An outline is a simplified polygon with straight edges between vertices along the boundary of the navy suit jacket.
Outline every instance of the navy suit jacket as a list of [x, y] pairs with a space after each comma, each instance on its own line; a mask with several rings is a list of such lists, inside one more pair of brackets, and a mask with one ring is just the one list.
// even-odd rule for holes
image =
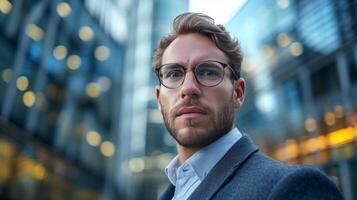
[[[320, 171], [314, 168], [305, 166], [293, 166], [284, 164], [278, 161], [274, 160], [258, 151], [257, 147], [253, 143], [247, 136], [243, 136], [224, 156], [213, 168], [206, 177], [191, 195], [189, 199], [194, 200], [206, 200], [210, 199], [223, 200], [235, 199], [240, 200], [326, 200], [339, 200], [343, 198], [336, 186], [327, 176]], [[173, 185], [170, 185], [162, 196], [162, 200], [172, 199], [175, 189]]]

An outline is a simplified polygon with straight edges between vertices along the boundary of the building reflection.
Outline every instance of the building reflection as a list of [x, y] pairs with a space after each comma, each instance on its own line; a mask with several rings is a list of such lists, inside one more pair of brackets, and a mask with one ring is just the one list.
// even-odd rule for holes
[[[112, 111], [118, 109], [116, 96], [119, 96], [125, 48], [124, 49], [125, 30], [111, 32], [109, 28], [105, 29], [101, 24], [107, 20], [90, 12], [95, 3], [75, 0], [67, 1], [48, 1], [2, 0], [0, 6], [0, 107], [0, 199], [106, 199], [110, 193], [113, 197], [118, 196], [117, 188], [113, 186], [114, 179], [106, 177], [110, 170], [109, 164], [116, 156], [116, 127], [114, 119], [118, 119]], [[107, 13], [113, 14], [108, 8]]]
[[342, 190], [347, 199], [357, 199], [356, 176], [357, 100], [357, 48], [356, 44], [357, 30], [356, 1], [351, 0], [333, 1], [314, 0], [310, 1], [274, 0], [265, 1], [255, 0], [250, 0], [242, 8], [227, 24], [229, 30], [239, 38], [245, 53], [245, 58], [242, 69], [248, 82], [248, 89], [247, 98], [243, 107], [238, 113], [237, 124], [257, 141], [262, 150], [279, 160], [295, 164], [309, 164], [318, 166], [329, 174]]
[[[155, 100], [149, 94], [156, 83], [151, 75], [150, 60], [153, 47], [161, 36], [169, 31], [172, 19], [178, 14], [188, 9], [188, 1], [169, 2], [164, 0], [105, 0], [101, 1], [85, 0], [0, 0], [0, 94], [0, 199], [157, 199], [167, 182], [161, 171], [173, 155], [159, 150], [164, 148], [160, 141], [164, 128], [160, 123], [154, 123], [155, 129], [151, 129], [151, 121], [147, 116], [157, 116]], [[148, 129], [155, 131], [159, 130], [156, 135], [148, 134]], [[170, 143], [170, 153], [174, 149]]]

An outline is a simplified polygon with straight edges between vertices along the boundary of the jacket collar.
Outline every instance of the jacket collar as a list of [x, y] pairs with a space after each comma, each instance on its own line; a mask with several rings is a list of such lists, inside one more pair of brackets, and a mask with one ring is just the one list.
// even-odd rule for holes
[[[207, 200], [211, 198], [224, 184], [234, 172], [238, 169], [240, 165], [244, 163], [244, 161], [248, 159], [249, 156], [258, 150], [258, 149], [251, 140], [248, 136], [244, 135], [239, 141], [235, 143], [232, 147], [226, 154], [214, 167], [209, 173], [198, 187], [192, 194], [189, 199], [194, 199]], [[162, 196], [160, 200], [170, 200], [174, 197], [175, 187], [171, 183]]]
[[248, 136], [244, 135], [226, 154], [217, 164], [210, 172], [207, 176], [198, 187], [192, 194], [189, 199], [198, 199], [202, 200], [209, 199], [223, 186], [225, 182], [229, 180], [229, 178], [239, 167], [249, 156], [258, 150], [251, 140]]

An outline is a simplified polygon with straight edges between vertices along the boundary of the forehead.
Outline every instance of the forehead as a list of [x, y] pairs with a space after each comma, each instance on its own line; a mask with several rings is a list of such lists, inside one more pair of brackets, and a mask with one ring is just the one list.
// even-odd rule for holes
[[206, 60], [215, 60], [223, 62], [227, 62], [227, 58], [223, 52], [218, 48], [214, 42], [207, 37], [203, 35], [195, 33], [190, 33], [188, 34], [180, 35], [171, 43], [163, 53], [162, 62], [161, 64], [174, 63], [179, 63], [183, 65], [188, 66]]

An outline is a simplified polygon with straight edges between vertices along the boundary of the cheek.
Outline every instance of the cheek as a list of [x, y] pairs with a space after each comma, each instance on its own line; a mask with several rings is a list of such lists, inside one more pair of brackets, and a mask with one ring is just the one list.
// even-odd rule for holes
[[209, 95], [207, 95], [207, 101], [208, 105], [210, 105], [214, 107], [222, 107], [222, 105], [228, 104], [232, 103], [233, 99], [233, 90], [230, 90], [226, 88], [216, 88], [218, 89], [214, 91]]
[[174, 99], [172, 94], [170, 95], [171, 94], [168, 94], [160, 96], [159, 101], [159, 103], [163, 112], [169, 113], [174, 106], [177, 101]]

